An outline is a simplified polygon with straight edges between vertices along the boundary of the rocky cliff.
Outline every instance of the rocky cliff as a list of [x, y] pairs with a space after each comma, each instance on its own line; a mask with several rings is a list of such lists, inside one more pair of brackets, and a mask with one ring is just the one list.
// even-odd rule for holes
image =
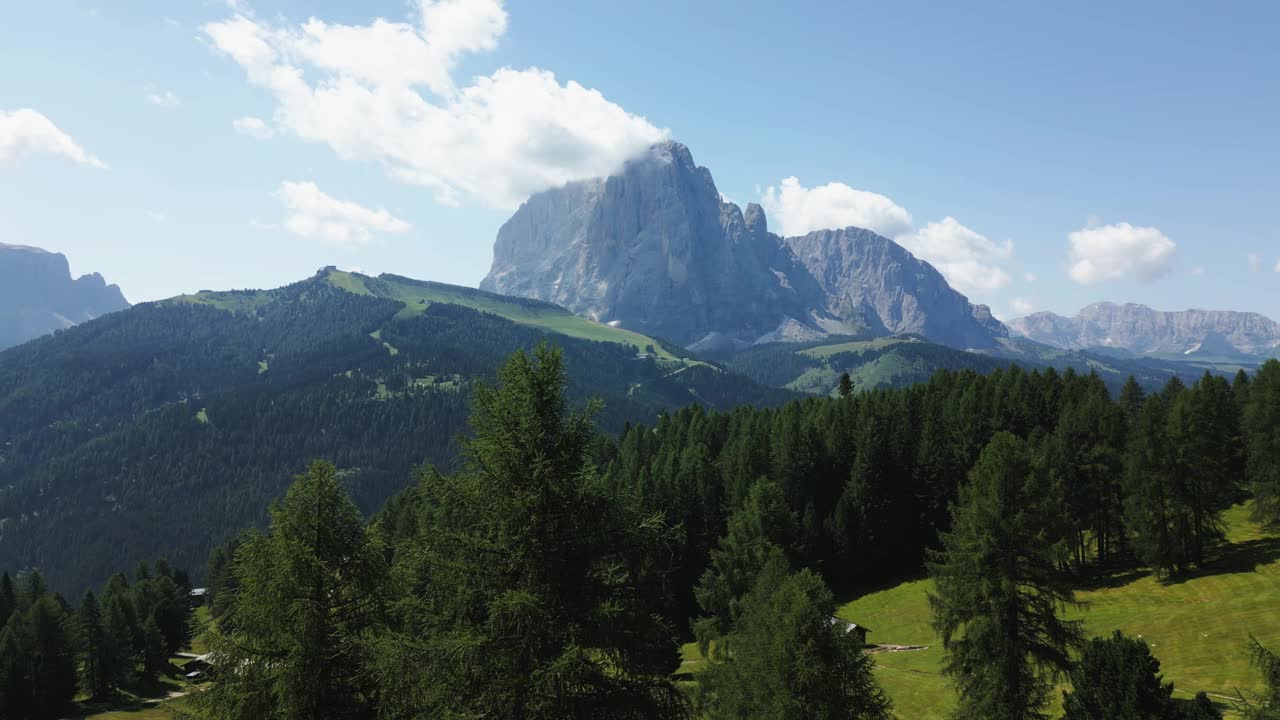
[[769, 232], [763, 208], [752, 203], [745, 210], [722, 200], [708, 169], [696, 165], [688, 148], [675, 142], [657, 144], [607, 178], [574, 183], [534, 195], [502, 226], [495, 241], [493, 266], [479, 287], [495, 292], [550, 301], [597, 320], [672, 339], [697, 349], [775, 340], [808, 340], [832, 334], [913, 332], [956, 347], [986, 347], [1008, 332], [983, 306], [974, 306], [950, 287], [936, 270], [886, 238], [856, 227], [785, 239]]
[[1041, 343], [1068, 349], [1107, 347], [1125, 350], [1139, 354], [1166, 355], [1275, 355], [1280, 348], [1280, 324], [1257, 313], [1191, 309], [1174, 312], [1162, 312], [1140, 304], [1118, 304], [1104, 302], [1086, 306], [1075, 317], [1065, 317], [1048, 312], [1039, 312], [1010, 322], [1010, 329]]
[[128, 307], [128, 303], [116, 285], [109, 285], [96, 273], [73, 279], [65, 256], [30, 247], [0, 244], [0, 349]]

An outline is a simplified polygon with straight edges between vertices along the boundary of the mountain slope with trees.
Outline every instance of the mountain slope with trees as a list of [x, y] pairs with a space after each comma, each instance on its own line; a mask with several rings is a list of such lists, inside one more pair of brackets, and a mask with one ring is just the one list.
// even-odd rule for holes
[[201, 567], [208, 550], [240, 529], [261, 522], [267, 501], [281, 493], [289, 478], [317, 457], [331, 460], [361, 509], [371, 513], [390, 495], [408, 485], [412, 469], [423, 462], [450, 466], [474, 381], [490, 378], [511, 352], [553, 337], [576, 368], [570, 394], [577, 400], [599, 395], [606, 403], [599, 422], [618, 431], [629, 421], [650, 422], [663, 410], [695, 402], [726, 409], [744, 401], [772, 404], [792, 397], [706, 364], [680, 358], [660, 341], [587, 321], [552, 305], [402, 278], [371, 278], [325, 269], [317, 277], [276, 290], [203, 293], [134, 307], [0, 353], [0, 568], [45, 567], [51, 585], [74, 595], [124, 565], [163, 555], [182, 567]]

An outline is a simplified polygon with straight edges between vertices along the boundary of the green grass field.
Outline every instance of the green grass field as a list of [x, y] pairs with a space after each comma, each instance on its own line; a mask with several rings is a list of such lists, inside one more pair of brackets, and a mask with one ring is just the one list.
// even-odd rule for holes
[[[1175, 682], [1175, 697], [1187, 698], [1201, 689], [1222, 702], [1240, 690], [1259, 690], [1259, 677], [1250, 667], [1243, 647], [1251, 632], [1267, 647], [1280, 647], [1280, 535], [1268, 534], [1249, 520], [1243, 506], [1227, 511], [1228, 545], [1212, 568], [1181, 582], [1164, 583], [1147, 574], [1130, 573], [1109, 578], [1104, 587], [1081, 591], [1077, 598], [1090, 604], [1076, 616], [1084, 619], [1089, 635], [1109, 635], [1115, 628], [1150, 642], [1152, 653], [1161, 661], [1165, 680]], [[914, 720], [944, 719], [954, 703], [954, 692], [940, 673], [942, 654], [939, 641], [931, 629], [927, 596], [931, 583], [922, 579], [859, 598], [839, 608], [840, 617], [871, 627], [871, 643], [925, 646], [925, 651], [876, 654], [878, 678], [894, 702], [897, 716]]]
[[881, 349], [903, 343], [921, 342], [914, 338], [892, 337], [883, 337], [868, 340], [852, 341], [829, 345], [825, 345], [814, 347], [801, 351], [801, 354], [816, 358], [826, 358], [840, 353], [861, 352], [868, 350]]
[[652, 345], [659, 359], [670, 362], [680, 362], [677, 358], [648, 336], [628, 330], [599, 323], [558, 308], [530, 306], [471, 289], [435, 283], [425, 284], [398, 281], [389, 277], [378, 278], [375, 291], [369, 287], [369, 278], [354, 273], [332, 270], [327, 273], [328, 281], [335, 286], [356, 294], [376, 295], [400, 301], [404, 306], [398, 316], [410, 317], [420, 314], [433, 303], [457, 304], [497, 315], [517, 323], [540, 328], [570, 337], [629, 345], [639, 352]]

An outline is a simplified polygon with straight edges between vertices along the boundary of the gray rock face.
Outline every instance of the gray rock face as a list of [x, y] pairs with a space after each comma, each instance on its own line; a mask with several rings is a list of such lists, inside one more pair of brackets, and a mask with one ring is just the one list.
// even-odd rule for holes
[[1040, 312], [1009, 322], [1012, 330], [1044, 344], [1070, 349], [1101, 347], [1117, 348], [1139, 354], [1274, 355], [1280, 348], [1280, 324], [1258, 313], [1202, 310], [1195, 309], [1175, 312], [1163, 312], [1138, 304], [1119, 304], [1103, 302], [1087, 306], [1075, 316], [1068, 318], [1048, 312]]
[[961, 348], [986, 348], [995, 344], [995, 338], [1007, 336], [1008, 332], [985, 305], [973, 305], [962, 294], [950, 287], [941, 274], [929, 264], [916, 258], [903, 247], [869, 230], [850, 227], [840, 230], [823, 230], [783, 240], [827, 293], [827, 311], [843, 320], [846, 326], [859, 322], [871, 330], [892, 334], [915, 333], [939, 343]]
[[128, 304], [117, 285], [109, 285], [96, 273], [73, 279], [65, 256], [35, 248], [0, 243], [0, 349], [16, 345], [39, 336], [89, 320], [104, 314], [127, 308]]
[[722, 201], [709, 171], [696, 165], [687, 147], [671, 141], [655, 145], [608, 178], [573, 183], [532, 196], [498, 231], [491, 271], [479, 285], [483, 290], [550, 301], [602, 322], [610, 322], [689, 345], [720, 348], [762, 341], [811, 339], [829, 334], [919, 332], [942, 343], [983, 348], [1008, 331], [983, 308], [972, 306], [933, 269], [901, 247], [868, 231], [851, 228], [785, 239], [769, 232], [763, 208], [753, 203], [744, 210]]

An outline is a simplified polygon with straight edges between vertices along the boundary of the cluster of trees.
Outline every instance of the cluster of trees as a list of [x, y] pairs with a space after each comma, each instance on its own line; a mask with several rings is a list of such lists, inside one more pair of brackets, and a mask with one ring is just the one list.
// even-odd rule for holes
[[121, 689], [136, 687], [170, 670], [169, 657], [190, 641], [189, 585], [186, 574], [163, 561], [138, 567], [131, 585], [123, 574], [113, 576], [98, 595], [88, 590], [77, 609], [70, 606], [59, 593], [51, 592], [39, 571], [26, 572], [16, 584], [7, 572], [0, 577], [0, 717], [18, 720], [43, 720], [59, 717], [68, 710], [78, 691], [93, 699], [104, 699]]
[[1233, 382], [1207, 374], [1189, 387], [1176, 378], [1150, 396], [1131, 380], [1114, 399], [1099, 376], [1013, 368], [989, 374], [941, 371], [926, 383], [904, 389], [851, 394], [839, 399], [810, 399], [777, 408], [743, 408], [711, 414], [695, 406], [661, 417], [655, 427], [632, 426], [604, 456], [606, 482], [618, 492], [632, 492], [650, 512], [660, 512], [685, 530], [676, 617], [694, 617], [700, 613], [692, 589], [727, 529], [727, 511], [742, 507], [754, 482], [764, 477], [777, 485], [799, 524], [793, 551], [795, 566], [815, 568], [837, 592], [850, 592], [917, 575], [951, 521], [948, 508], [959, 499], [959, 488], [982, 451], [1000, 431], [1025, 441], [1030, 464], [1043, 478], [1042, 496], [1057, 510], [1042, 528], [1051, 539], [1054, 568], [1077, 574], [1135, 559], [1162, 574], [1183, 573], [1211, 559], [1213, 547], [1221, 540], [1221, 511], [1252, 493], [1262, 520], [1280, 519], [1279, 488], [1280, 363], [1270, 361], [1252, 379], [1241, 373]]
[[426, 469], [419, 485], [367, 526], [328, 463], [313, 464], [272, 510], [269, 530], [245, 534], [231, 553], [213, 557], [215, 626], [209, 638], [215, 681], [190, 701], [202, 717], [417, 718], [461, 717], [564, 718], [687, 718], [696, 710], [709, 717], [735, 718], [767, 697], [778, 718], [886, 718], [888, 705], [871, 676], [869, 660], [830, 621], [834, 600], [818, 574], [793, 570], [784, 557], [765, 547], [769, 561], [735, 607], [741, 609], [717, 643], [724, 649], [702, 693], [692, 700], [675, 684], [681, 628], [669, 611], [673, 562], [681, 540], [680, 529], [627, 493], [615, 492], [599, 475], [600, 457], [608, 444], [593, 431], [590, 406], [582, 413], [568, 409], [561, 355], [544, 347], [530, 357], [518, 352], [500, 373], [500, 385], [477, 389], [462, 469], [450, 474]]

